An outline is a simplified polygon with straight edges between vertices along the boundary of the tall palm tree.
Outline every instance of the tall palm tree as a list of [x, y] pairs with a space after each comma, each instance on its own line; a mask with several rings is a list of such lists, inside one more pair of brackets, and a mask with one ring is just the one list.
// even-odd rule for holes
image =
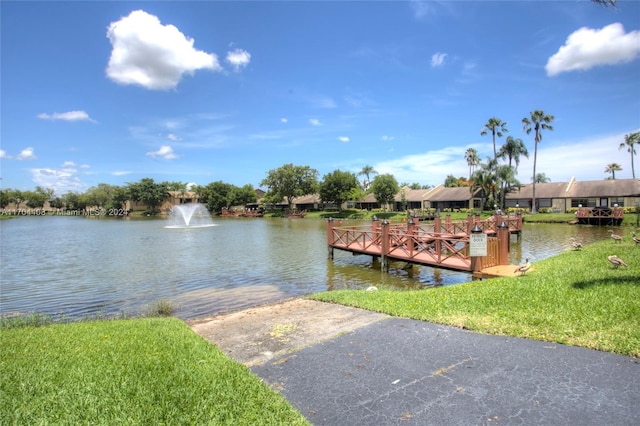
[[634, 146], [636, 144], [640, 144], [640, 132], [635, 132], [624, 136], [626, 141], [619, 145], [619, 149], [623, 149], [623, 148], [627, 147], [627, 152], [629, 152], [631, 156], [632, 174], [633, 179], [635, 179], [634, 156], [636, 153]]
[[530, 113], [530, 118], [526, 117], [522, 119], [523, 129], [529, 135], [533, 129], [534, 133], [534, 150], [533, 169], [532, 200], [531, 213], [537, 213], [535, 191], [535, 185], [537, 153], [537, 145], [542, 139], [542, 130], [548, 130], [552, 132], [553, 128], [550, 123], [554, 120], [554, 115], [546, 114], [541, 110], [535, 110]]
[[506, 128], [507, 123], [502, 121], [500, 118], [494, 117], [490, 118], [481, 131], [482, 136], [486, 135], [487, 133], [491, 133], [492, 137], [493, 145], [494, 159], [497, 163], [497, 157], [496, 144], [495, 140], [497, 135], [498, 137], [502, 137], [503, 133], [509, 132]]
[[465, 160], [466, 160], [470, 170], [469, 171], [469, 180], [470, 180], [474, 169], [481, 163], [477, 150], [473, 148], [468, 148], [465, 153]]
[[375, 174], [379, 173], [371, 166], [369, 165], [365, 165], [358, 174], [358, 176], [365, 175], [366, 179], [363, 183], [363, 188], [365, 191], [369, 189], [371, 181], [370, 178], [370, 174]]
[[615, 180], [615, 172], [618, 171], [622, 171], [622, 168], [619, 164], [615, 163], [611, 163], [607, 165], [604, 171], [606, 173], [611, 173], [612, 175], [612, 180]]
[[527, 149], [523, 142], [521, 138], [513, 138], [512, 136], [508, 136], [504, 145], [503, 144], [498, 153], [499, 158], [508, 158], [508, 164], [511, 168], [512, 164], [512, 161], [515, 162], [515, 169], [516, 173], [519, 165], [521, 155], [529, 159], [529, 154]]

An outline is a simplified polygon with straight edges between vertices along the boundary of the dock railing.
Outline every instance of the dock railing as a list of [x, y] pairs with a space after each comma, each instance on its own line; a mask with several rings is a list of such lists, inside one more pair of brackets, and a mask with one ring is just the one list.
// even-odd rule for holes
[[[514, 232], [520, 232], [522, 223], [521, 216], [510, 218], [500, 216], [481, 221], [477, 217], [462, 221], [452, 222], [448, 216], [443, 224], [438, 216], [432, 225], [421, 224], [418, 220], [410, 219], [406, 225], [399, 224], [391, 225], [387, 220], [381, 221], [374, 219], [370, 225], [360, 226], [335, 226], [335, 222], [330, 218], [327, 223], [327, 244], [329, 251], [329, 257], [333, 260], [333, 249], [349, 251], [355, 254], [365, 254], [382, 257], [383, 268], [388, 269], [388, 260], [397, 260], [450, 269], [474, 272], [475, 268], [489, 267], [508, 263], [509, 247], [509, 235]], [[477, 224], [487, 236], [487, 255], [482, 257], [482, 262], [472, 262], [469, 244], [469, 231]]]

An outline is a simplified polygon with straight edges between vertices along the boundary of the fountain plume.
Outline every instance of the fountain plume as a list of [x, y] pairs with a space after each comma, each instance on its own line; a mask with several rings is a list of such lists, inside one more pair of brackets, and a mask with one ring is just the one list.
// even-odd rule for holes
[[195, 203], [190, 203], [173, 206], [171, 209], [170, 218], [172, 224], [166, 227], [171, 228], [183, 228], [206, 227], [215, 226], [207, 209], [203, 204]]

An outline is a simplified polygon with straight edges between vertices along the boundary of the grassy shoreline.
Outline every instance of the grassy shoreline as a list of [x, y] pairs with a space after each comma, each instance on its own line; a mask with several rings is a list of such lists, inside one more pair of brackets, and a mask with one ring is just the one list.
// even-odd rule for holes
[[[483, 333], [513, 336], [585, 347], [640, 358], [640, 248], [628, 240], [620, 244], [613, 241], [603, 241], [588, 245], [582, 250], [565, 252], [534, 264], [533, 270], [521, 277], [492, 279], [420, 291], [383, 291], [366, 292], [354, 290], [342, 290], [320, 293], [310, 296], [311, 299], [351, 306], [408, 318], [455, 326]], [[607, 260], [607, 255], [615, 254], [625, 260], [628, 266], [615, 269]]]

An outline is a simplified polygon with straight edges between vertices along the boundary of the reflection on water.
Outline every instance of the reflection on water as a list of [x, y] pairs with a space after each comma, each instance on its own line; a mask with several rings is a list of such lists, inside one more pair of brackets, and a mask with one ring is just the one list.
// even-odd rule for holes
[[[182, 318], [196, 318], [327, 290], [350, 288], [365, 288], [371, 285], [404, 289], [418, 289], [470, 281], [470, 274], [418, 266], [409, 266], [403, 262], [391, 262], [389, 274], [382, 272], [379, 262], [369, 257], [336, 250], [334, 260], [328, 260], [325, 221], [304, 219], [214, 219], [214, 227], [166, 229], [166, 220], [103, 220], [74, 217], [27, 217], [0, 221], [0, 279], [0, 313], [35, 312], [76, 317], [99, 314], [134, 313], [143, 311], [151, 304], [160, 300], [170, 300], [178, 306], [177, 315]], [[570, 248], [569, 239], [574, 237], [586, 243], [609, 237], [606, 228], [559, 225], [526, 225], [521, 240], [511, 239], [511, 263], [520, 263], [524, 257], [540, 260]]]

